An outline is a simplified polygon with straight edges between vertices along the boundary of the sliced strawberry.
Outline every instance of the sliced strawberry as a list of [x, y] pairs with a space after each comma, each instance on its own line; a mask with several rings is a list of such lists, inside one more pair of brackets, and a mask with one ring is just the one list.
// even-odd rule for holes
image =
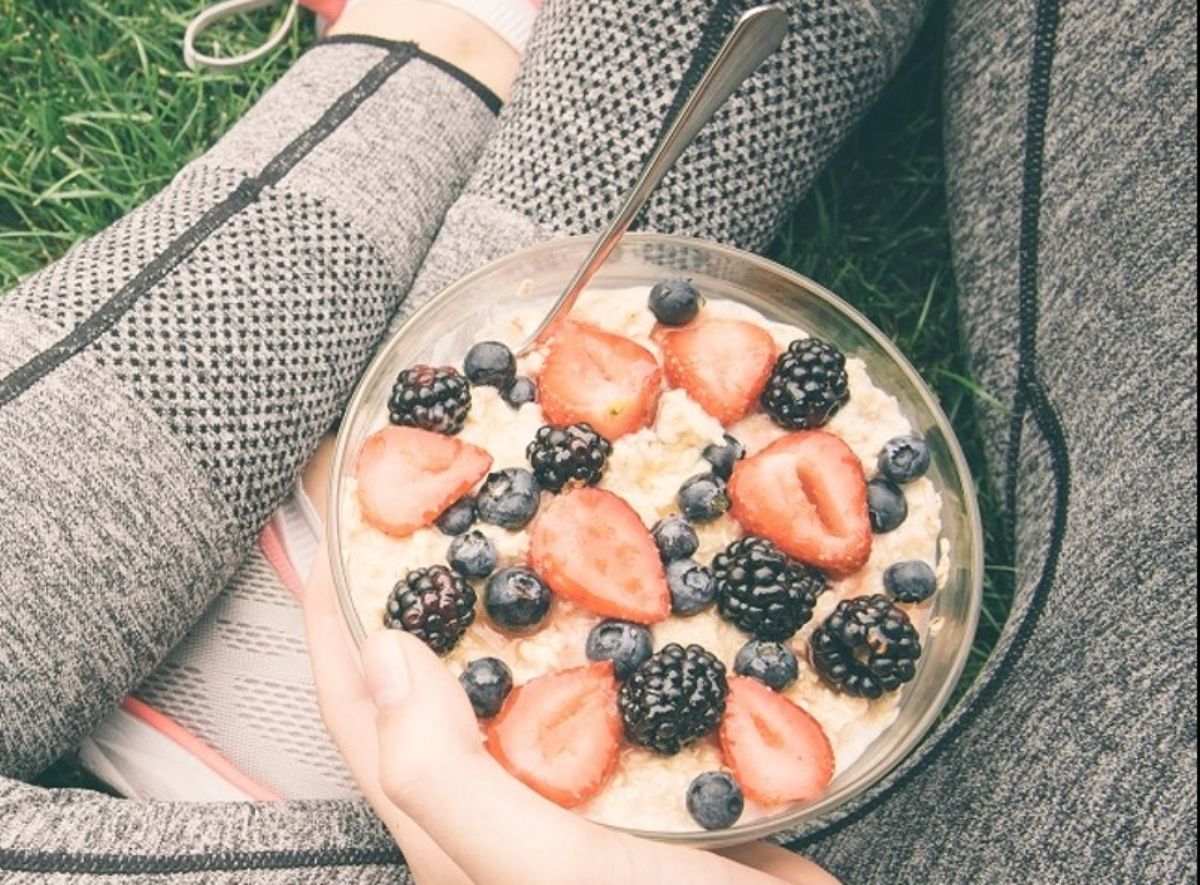
[[824, 431], [798, 431], [782, 437], [752, 457], [737, 463], [729, 485], [733, 515], [747, 532], [767, 538], [792, 557], [837, 574], [849, 574], [861, 568], [869, 558], [872, 545], [872, 533], [868, 515], [865, 475], [860, 461], [839, 437]]
[[683, 389], [712, 416], [726, 426], [746, 415], [758, 399], [773, 369], [777, 354], [774, 339], [766, 330], [752, 323], [730, 319], [711, 319], [679, 330], [659, 328], [655, 336], [663, 350], [666, 377], [671, 386]]
[[623, 499], [606, 490], [581, 487], [556, 497], [537, 515], [530, 538], [530, 565], [549, 585], [553, 591], [599, 615], [642, 623], [655, 623], [670, 615], [670, 596], [657, 546], [637, 514]]
[[369, 436], [364, 442], [356, 463], [357, 493], [364, 517], [372, 525], [389, 535], [404, 537], [432, 523], [450, 505], [467, 493], [489, 471], [493, 459], [485, 450], [455, 438], [413, 427], [389, 426]]
[[617, 702], [618, 689], [611, 661], [539, 676], [511, 692], [499, 714], [487, 725], [486, 738], [489, 751], [510, 773], [542, 795], [565, 807], [574, 807], [592, 796], [605, 784], [617, 763], [621, 732], [621, 722]]
[[549, 352], [539, 374], [539, 399], [549, 423], [559, 426], [580, 422], [590, 423], [599, 433], [611, 441], [647, 426], [652, 422], [661, 390], [661, 371], [652, 353], [633, 341], [586, 324], [568, 321], [561, 323], [549, 345]]
[[810, 714], [754, 678], [730, 676], [726, 708], [719, 733], [724, 758], [748, 797], [766, 804], [811, 800], [817, 798], [832, 781], [835, 763], [832, 746], [820, 725]]

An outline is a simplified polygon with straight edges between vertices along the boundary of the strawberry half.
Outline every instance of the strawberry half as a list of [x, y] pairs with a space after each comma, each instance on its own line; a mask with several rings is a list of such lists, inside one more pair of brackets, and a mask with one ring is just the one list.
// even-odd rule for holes
[[835, 762], [832, 747], [820, 724], [809, 714], [786, 698], [753, 678], [730, 675], [726, 709], [719, 732], [720, 741], [725, 760], [748, 797], [766, 804], [812, 800], [820, 796], [833, 778]]
[[468, 492], [490, 469], [493, 459], [485, 450], [455, 438], [413, 427], [389, 426], [369, 436], [364, 442], [356, 461], [357, 493], [364, 518], [372, 525], [389, 535], [403, 537], [432, 524], [445, 509]]
[[554, 592], [599, 615], [642, 623], [653, 623], [666, 619], [670, 613], [670, 595], [657, 545], [634, 510], [621, 498], [605, 489], [579, 488], [553, 498], [539, 513], [531, 531], [529, 560], [531, 566], [549, 585]]
[[587, 422], [609, 441], [647, 426], [652, 422], [661, 390], [661, 372], [653, 353], [631, 340], [583, 323], [562, 321], [549, 345], [549, 352], [539, 374], [539, 400], [548, 422], [560, 427], [579, 422]]
[[712, 416], [726, 426], [745, 416], [756, 403], [773, 369], [777, 354], [774, 339], [766, 330], [752, 323], [730, 319], [711, 319], [677, 330], [659, 328], [654, 335], [663, 350], [666, 377], [671, 386], [683, 389]]
[[621, 722], [617, 702], [618, 689], [611, 662], [604, 662], [544, 675], [514, 689], [486, 731], [487, 748], [505, 769], [534, 790], [563, 807], [572, 807], [590, 798], [605, 784], [617, 763], [621, 733]]
[[767, 538], [792, 557], [836, 574], [850, 574], [861, 568], [868, 560], [873, 542], [867, 507], [866, 482], [861, 462], [839, 437], [824, 431], [799, 431], [784, 436], [750, 458], [737, 463], [729, 484], [733, 515], [747, 532]]

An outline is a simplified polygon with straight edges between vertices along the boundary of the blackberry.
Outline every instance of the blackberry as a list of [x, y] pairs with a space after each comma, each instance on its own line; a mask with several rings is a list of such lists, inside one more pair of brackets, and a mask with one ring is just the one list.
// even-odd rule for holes
[[718, 611], [722, 617], [759, 639], [781, 641], [789, 638], [811, 619], [817, 598], [828, 586], [822, 571], [792, 559], [766, 539], [748, 536], [731, 544], [713, 559], [712, 571], [716, 581]]
[[541, 488], [559, 492], [569, 484], [595, 485], [601, 477], [612, 449], [611, 444], [587, 423], [578, 423], [561, 428], [548, 425], [541, 427], [527, 448], [526, 453]]
[[759, 399], [764, 409], [779, 425], [789, 429], [815, 428], [826, 424], [850, 398], [848, 377], [845, 368], [845, 356], [834, 346], [815, 338], [792, 341], [778, 360]]
[[435, 565], [410, 571], [393, 589], [387, 598], [383, 622], [385, 627], [404, 630], [420, 638], [437, 654], [442, 655], [453, 649], [465, 631], [474, 622], [476, 594], [463, 579], [444, 566]]
[[410, 426], [450, 435], [458, 433], [463, 427], [471, 406], [471, 396], [468, 381], [455, 368], [418, 365], [400, 372], [388, 401], [389, 418], [392, 424]]
[[847, 694], [873, 699], [896, 689], [914, 678], [916, 662], [921, 654], [920, 639], [908, 616], [883, 594], [842, 601], [825, 622], [814, 631], [810, 641], [810, 656], [814, 667], [828, 682]]
[[665, 755], [672, 755], [716, 729], [724, 712], [728, 686], [724, 665], [713, 655], [698, 645], [689, 645], [686, 649], [672, 642], [642, 663], [620, 687], [619, 703], [625, 737], [631, 742]]

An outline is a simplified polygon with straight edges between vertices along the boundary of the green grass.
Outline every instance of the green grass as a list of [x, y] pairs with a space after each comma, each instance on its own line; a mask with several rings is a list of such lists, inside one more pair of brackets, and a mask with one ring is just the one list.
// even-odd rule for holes
[[[179, 45], [187, 20], [208, 1], [185, 4], [153, 0], [0, 0], [0, 288], [1, 292], [159, 191], [182, 165], [205, 150], [283, 71], [312, 35], [306, 17], [283, 46], [254, 68], [223, 75], [189, 73], [182, 65]], [[937, 11], [892, 85], [795, 212], [767, 254], [832, 288], [860, 308], [903, 348], [940, 398], [961, 439], [974, 472], [984, 515], [989, 557], [983, 620], [963, 685], [969, 683], [993, 645], [1011, 597], [1011, 558], [1004, 544], [996, 495], [986, 475], [977, 416], [980, 409], [995, 407], [970, 379], [959, 331], [944, 201], [940, 93], [942, 25]], [[258, 43], [279, 19], [281, 6], [217, 33], [207, 47], [227, 53]], [[68, 767], [60, 766], [43, 781], [56, 784], [87, 783]]]

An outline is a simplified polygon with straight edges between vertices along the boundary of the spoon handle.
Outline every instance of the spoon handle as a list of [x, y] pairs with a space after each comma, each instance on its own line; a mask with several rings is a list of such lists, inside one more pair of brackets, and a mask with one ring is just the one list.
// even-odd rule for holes
[[523, 352], [543, 342], [556, 319], [569, 311], [595, 274], [614, 249], [650, 195], [692, 140], [729, 97], [781, 44], [788, 31], [787, 13], [776, 4], [754, 7], [741, 16], [693, 91], [651, 154], [637, 181], [627, 195], [613, 220], [598, 240], [558, 300], [534, 333]]

